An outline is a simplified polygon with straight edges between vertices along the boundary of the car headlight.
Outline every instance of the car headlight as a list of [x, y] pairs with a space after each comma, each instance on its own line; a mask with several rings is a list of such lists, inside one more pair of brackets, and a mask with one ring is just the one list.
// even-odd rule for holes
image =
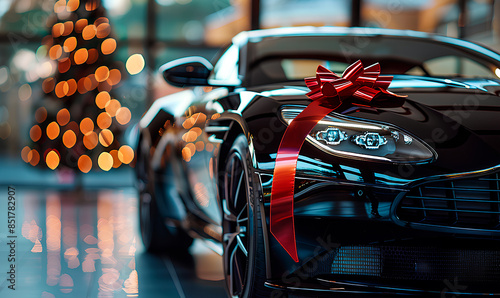
[[[402, 130], [391, 125], [365, 120], [354, 119], [335, 113], [331, 113], [321, 120], [311, 131], [307, 137], [308, 141], [318, 148], [326, 152], [336, 156], [354, 159], [396, 163], [426, 163], [431, 162], [437, 158], [436, 152], [428, 145], [423, 141]], [[284, 120], [289, 124], [304, 108], [284, 108], [281, 113]]]

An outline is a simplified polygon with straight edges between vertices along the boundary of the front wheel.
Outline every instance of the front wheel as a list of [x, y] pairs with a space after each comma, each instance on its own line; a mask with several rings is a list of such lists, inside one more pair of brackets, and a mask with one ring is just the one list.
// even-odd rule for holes
[[266, 267], [258, 189], [254, 186], [258, 182], [254, 181], [247, 140], [242, 133], [235, 140], [228, 154], [221, 177], [221, 200], [223, 211], [223, 244], [224, 252], [223, 257], [226, 287], [230, 297], [270, 297], [272, 291], [264, 285], [266, 278]]

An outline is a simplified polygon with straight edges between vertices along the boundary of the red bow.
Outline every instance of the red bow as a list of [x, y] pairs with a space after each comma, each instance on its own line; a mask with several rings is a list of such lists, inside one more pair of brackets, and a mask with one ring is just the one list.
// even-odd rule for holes
[[280, 244], [297, 263], [298, 257], [296, 244], [293, 207], [294, 187], [297, 160], [301, 147], [307, 136], [317, 123], [349, 99], [354, 100], [351, 104], [360, 105], [356, 100], [362, 101], [366, 104], [375, 99], [378, 95], [383, 94], [387, 97], [403, 97], [386, 90], [392, 81], [392, 76], [380, 76], [380, 65], [376, 63], [364, 69], [360, 59], [347, 68], [341, 78], [321, 65], [317, 67], [316, 77], [305, 78], [306, 85], [311, 91], [306, 95], [313, 100], [289, 125], [285, 131], [278, 150], [273, 177], [270, 212], [270, 231]]

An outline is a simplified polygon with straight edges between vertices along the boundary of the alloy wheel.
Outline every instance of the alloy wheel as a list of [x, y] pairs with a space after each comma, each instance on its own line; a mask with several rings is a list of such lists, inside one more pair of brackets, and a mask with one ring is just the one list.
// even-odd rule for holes
[[226, 280], [229, 292], [232, 297], [238, 297], [243, 293], [247, 277], [248, 262], [249, 232], [250, 222], [247, 191], [247, 180], [242, 158], [238, 152], [233, 152], [229, 157], [226, 164], [224, 175], [224, 196], [222, 201], [224, 216], [223, 226], [224, 262], [224, 268], [226, 276]]

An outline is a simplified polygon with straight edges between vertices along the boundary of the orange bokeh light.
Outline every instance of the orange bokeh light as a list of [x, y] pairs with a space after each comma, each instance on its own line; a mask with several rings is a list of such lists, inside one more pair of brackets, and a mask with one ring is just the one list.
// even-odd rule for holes
[[67, 130], [63, 135], [63, 141], [64, 145], [68, 148], [72, 148], [75, 145], [76, 141], [76, 134], [71, 130]]
[[28, 162], [32, 162], [31, 161], [33, 157], [33, 150], [30, 150], [28, 153], [27, 158]]
[[196, 146], [192, 143], [189, 143], [184, 146], [190, 149], [191, 156], [193, 156], [195, 154], [196, 150]]
[[78, 92], [81, 94], [83, 94], [87, 92], [86, 88], [85, 87], [85, 81], [86, 77], [79, 79], [77, 84]]
[[34, 125], [30, 130], [30, 138], [35, 142], [36, 142], [41, 138], [42, 132], [41, 128], [38, 125]]
[[99, 114], [97, 118], [97, 126], [98, 124], [99, 128], [104, 129], [108, 128], [111, 124], [112, 123], [112, 119], [110, 115], [106, 112], [103, 112]]
[[97, 30], [96, 34], [97, 38], [101, 38], [101, 39], [106, 37], [110, 34], [111, 30], [110, 24], [108, 23], [102, 23], [98, 25], [96, 29], [98, 29]]
[[203, 141], [199, 141], [195, 143], [196, 150], [199, 151], [197, 152], [203, 151], [205, 146]]
[[65, 40], [63, 45], [63, 49], [65, 52], [69, 52], [73, 51], [76, 47], [77, 45], [77, 41], [76, 37], [70, 37]]
[[57, 97], [61, 98], [65, 96], [68, 93], [69, 89], [69, 85], [66, 81], [62, 81], [58, 83], [55, 88], [55, 93]]
[[98, 82], [102, 82], [108, 79], [109, 75], [109, 68], [105, 66], [101, 66], [97, 68], [95, 72], [95, 77], [97, 81]]
[[67, 95], [68, 96], [70, 96], [74, 94], [77, 90], [77, 84], [75, 80], [73, 79], [71, 79], [67, 81], [69, 88]]
[[75, 32], [77, 33], [81, 33], [83, 30], [88, 24], [88, 20], [86, 19], [81, 19], [77, 21], [76, 20], [75, 27]]
[[64, 12], [64, 11], [66, 7], [66, 1], [64, 0], [58, 0], [60, 1], [56, 1], [54, 5], [54, 12], [56, 13], [60, 13]]
[[72, 12], [77, 10], [80, 4], [80, 1], [78, 0], [68, 0], [66, 7], [67, 11]]
[[182, 135], [182, 139], [186, 142], [194, 142], [196, 140], [197, 136], [196, 132], [195, 132], [191, 130]]
[[56, 38], [60, 36], [64, 33], [64, 25], [61, 23], [57, 23], [53, 25], [52, 30], [52, 35], [55, 39]]
[[86, 148], [90, 150], [94, 149], [97, 146], [98, 142], [98, 135], [94, 132], [92, 131], [84, 135], [83, 139], [83, 143]]
[[195, 127], [190, 130], [192, 131], [197, 134], [196, 135], [198, 138], [202, 133], [202, 129], [199, 127]]
[[111, 99], [113, 100], [108, 101], [105, 107], [106, 112], [112, 117], [114, 117], [119, 108], [121, 108], [121, 105], [119, 101], [115, 99]]
[[101, 169], [105, 171], [109, 171], [112, 167], [114, 163], [113, 160], [113, 158], [110, 153], [106, 152], [103, 152], [99, 155], [98, 160], [98, 164]]
[[144, 57], [140, 54], [133, 54], [127, 59], [126, 64], [126, 68], [128, 72], [132, 75], [135, 75], [139, 73], [143, 70], [145, 66], [145, 62]]
[[80, 131], [85, 135], [93, 131], [94, 129], [94, 125], [93, 121], [90, 118], [86, 117], [88, 118], [84, 118], [80, 123]]
[[109, 19], [105, 17], [100, 17], [94, 21], [94, 25], [97, 26], [98, 26], [104, 23], [108, 23], [109, 25]]
[[182, 126], [186, 129], [187, 129], [191, 128], [194, 124], [195, 122], [193, 118], [191, 117], [187, 118], [186, 118], [182, 124]]
[[96, 97], [96, 101], [95, 99], [96, 104], [100, 109], [104, 109], [105, 108], [107, 103], [112, 99], [107, 91], [101, 91]]
[[25, 146], [21, 151], [21, 156], [24, 162], [25, 161], [27, 164], [30, 160], [28, 158], [28, 154], [30, 153], [31, 149], [27, 146]]
[[35, 113], [35, 118], [38, 123], [41, 123], [45, 121], [47, 117], [47, 112], [45, 108], [43, 107], [41, 107], [37, 109]]
[[70, 115], [69, 111], [65, 108], [63, 109], [61, 109], [57, 114], [56, 118], [59, 125], [62, 126], [66, 125], [70, 120]]
[[88, 25], [83, 29], [82, 34], [82, 38], [85, 40], [89, 40], [95, 37], [97, 30], [95, 26], [95, 25], [91, 24], [93, 25]]
[[36, 166], [39, 163], [40, 159], [40, 155], [37, 150], [33, 149], [30, 151], [31, 157], [31, 158], [29, 162], [32, 166]]
[[130, 110], [126, 107], [122, 107], [118, 109], [115, 116], [118, 123], [122, 124], [123, 125], [128, 124], [131, 119], [131, 114]]
[[188, 162], [191, 160], [191, 155], [192, 157], [190, 149], [186, 147], [185, 146], [182, 150], [182, 156], [185, 161]]
[[120, 160], [119, 159], [118, 154], [118, 150], [111, 150], [110, 153], [113, 158], [113, 168], [117, 168], [122, 164]]
[[96, 62], [98, 58], [98, 50], [96, 49], [89, 49], [88, 52], [88, 58], [86, 62], [88, 64], [92, 64]]
[[82, 64], [86, 62], [88, 57], [88, 53], [87, 49], [83, 48], [82, 48], [78, 50], [77, 50], [74, 55], [74, 60], [77, 65]]
[[59, 155], [53, 150], [52, 150], [46, 155], [45, 160], [47, 165], [50, 169], [54, 170], [59, 165], [60, 159]]
[[54, 121], [48, 125], [46, 129], [46, 133], [49, 138], [49, 139], [53, 140], [59, 136], [60, 130], [59, 125]]
[[195, 120], [195, 124], [203, 124], [206, 120], [207, 118], [205, 114], [200, 112], [201, 113], [196, 113], [192, 116]]
[[84, 84], [84, 86], [85, 90], [89, 91], [92, 90], [92, 79], [91, 81], [90, 77], [85, 77], [83, 82]]
[[101, 51], [104, 55], [108, 55], [114, 52], [116, 48], [117, 44], [116, 45], [116, 40], [112, 38], [107, 38], [109, 39], [104, 40], [101, 45]]
[[113, 69], [109, 71], [108, 83], [113, 86], [119, 83], [121, 79], [121, 72], [117, 69]]
[[64, 24], [64, 30], [62, 35], [65, 36], [69, 35], [69, 34], [73, 31], [74, 25], [72, 21], [66, 21]]
[[42, 88], [45, 93], [49, 93], [53, 91], [55, 86], [55, 82], [54, 78], [48, 78], [44, 80], [42, 84]]
[[68, 58], [63, 58], [65, 59], [61, 59], [58, 64], [58, 70], [60, 73], [64, 73], [68, 71], [70, 69], [71, 65], [71, 60]]
[[120, 147], [118, 151], [118, 156], [121, 162], [125, 164], [128, 164], [132, 162], [134, 158], [134, 153], [133, 149], [129, 146], [128, 145], [124, 145]]
[[98, 0], [90, 0], [85, 3], [85, 9], [88, 11], [92, 11], [96, 9], [99, 5]]
[[88, 80], [85, 80], [85, 82], [86, 88], [89, 81], [90, 83], [90, 85], [88, 89], [87, 90], [89, 91], [95, 89], [98, 85], [98, 83], [96, 79], [94, 74], [91, 74], [87, 76]]
[[113, 133], [109, 130], [107, 129], [103, 129], [99, 134], [99, 142], [100, 142], [102, 146], [106, 147], [110, 146], [113, 142], [114, 141], [114, 137]]
[[49, 56], [52, 60], [56, 60], [61, 57], [62, 53], [62, 48], [59, 44], [55, 44], [57, 45], [52, 46], [49, 51]]
[[86, 155], [82, 155], [78, 160], [78, 167], [80, 171], [84, 173], [88, 173], [91, 170], [92, 166], [92, 161], [90, 157]]

